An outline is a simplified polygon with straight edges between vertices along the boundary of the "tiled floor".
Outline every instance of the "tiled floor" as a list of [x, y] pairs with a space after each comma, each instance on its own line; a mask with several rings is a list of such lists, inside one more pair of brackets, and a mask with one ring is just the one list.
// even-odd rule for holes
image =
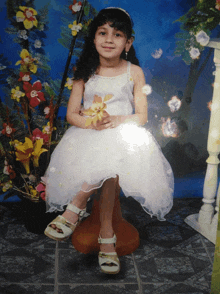
[[179, 293], [190, 294], [210, 294], [213, 257], [215, 248], [213, 244], [195, 231], [184, 222], [184, 218], [190, 214], [198, 213], [202, 203], [201, 199], [197, 198], [191, 199], [174, 199], [174, 205], [165, 222], [160, 222], [149, 217], [132, 198], [121, 198], [121, 205], [124, 218], [134, 225], [139, 231], [141, 242], [140, 246], [133, 254], [121, 257], [121, 272], [117, 275], [105, 275], [99, 271], [97, 256], [93, 255], [85, 255], [76, 251], [70, 241], [58, 242], [51, 240], [43, 235], [38, 235], [27, 231], [17, 212], [18, 204], [14, 204], [12, 208], [0, 205], [1, 218], [0, 233], [0, 294], [6, 294], [95, 294], [118, 294], [142, 293], [157, 294], [163, 293], [170, 294]]

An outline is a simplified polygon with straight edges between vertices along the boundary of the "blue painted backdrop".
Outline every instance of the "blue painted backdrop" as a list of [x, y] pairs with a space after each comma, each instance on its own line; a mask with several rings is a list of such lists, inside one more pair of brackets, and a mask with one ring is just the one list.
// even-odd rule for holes
[[[147, 83], [157, 80], [158, 89], [154, 86], [152, 94], [148, 97], [149, 109], [150, 128], [169, 159], [172, 163], [176, 177], [186, 177], [191, 172], [198, 172], [199, 167], [203, 174], [206, 166], [205, 161], [207, 157], [206, 147], [210, 112], [207, 107], [207, 103], [212, 99], [212, 89], [214, 65], [211, 58], [208, 64], [200, 77], [193, 95], [193, 99], [190, 105], [190, 116], [188, 122], [188, 131], [184, 133], [181, 137], [176, 139], [164, 137], [161, 131], [158, 131], [159, 123], [163, 115], [167, 113], [167, 105], [163, 95], [158, 93], [159, 85], [165, 83], [165, 91], [168, 98], [184, 91], [186, 84], [189, 71], [189, 67], [183, 61], [181, 56], [174, 56], [175, 42], [175, 33], [179, 31], [180, 27], [180, 23], [174, 21], [187, 12], [190, 7], [195, 4], [195, 0], [156, 0], [140, 1], [124, 0], [120, 1], [114, 0], [104, 0], [106, 1], [92, 0], [90, 2], [98, 11], [103, 8], [110, 6], [122, 7], [129, 12], [134, 22], [135, 39], [134, 46], [141, 65], [144, 71]], [[49, 28], [45, 42], [45, 50], [50, 60], [51, 72], [52, 79], [62, 78], [63, 73], [68, 53], [68, 50], [58, 43], [57, 39], [60, 37], [62, 23], [62, 8], [65, 4], [68, 7], [71, 2], [67, 0], [60, 1], [56, 0], [47, 1], [43, 0], [36, 0], [35, 5], [37, 10], [49, 2]], [[4, 54], [14, 65], [19, 58], [20, 48], [12, 41], [12, 37], [5, 33], [4, 30], [8, 25], [5, 2], [1, 0], [0, 18], [1, 24], [1, 40], [0, 44], [1, 48], [0, 52]], [[200, 178], [200, 185], [199, 192], [201, 195], [201, 188], [203, 179], [203, 175]], [[160, 57], [154, 55], [159, 49], [161, 53]]]

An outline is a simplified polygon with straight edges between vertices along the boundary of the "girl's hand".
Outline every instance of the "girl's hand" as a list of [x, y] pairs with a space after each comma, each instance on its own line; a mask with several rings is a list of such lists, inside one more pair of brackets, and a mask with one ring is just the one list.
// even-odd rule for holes
[[108, 115], [106, 116], [101, 120], [103, 121], [98, 121], [94, 127], [94, 129], [98, 130], [102, 130], [106, 129], [113, 128], [117, 127], [120, 123], [119, 122], [119, 117], [117, 116], [112, 116]]

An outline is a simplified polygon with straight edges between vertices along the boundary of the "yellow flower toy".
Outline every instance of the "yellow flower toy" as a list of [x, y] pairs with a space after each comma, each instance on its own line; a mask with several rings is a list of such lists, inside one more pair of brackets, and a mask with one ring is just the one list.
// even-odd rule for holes
[[92, 106], [88, 109], [82, 111], [82, 114], [86, 116], [88, 116], [85, 126], [88, 126], [92, 124], [92, 123], [95, 124], [99, 121], [101, 121], [103, 117], [107, 114], [108, 114], [105, 109], [107, 107], [105, 102], [109, 100], [114, 96], [110, 94], [109, 94], [104, 97], [103, 101], [102, 102], [102, 98], [97, 95], [94, 96], [94, 98]]

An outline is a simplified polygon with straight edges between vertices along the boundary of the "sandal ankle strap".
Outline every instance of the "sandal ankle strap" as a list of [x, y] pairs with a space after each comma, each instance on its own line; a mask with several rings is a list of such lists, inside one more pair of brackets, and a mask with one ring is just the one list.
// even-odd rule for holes
[[80, 209], [74, 205], [70, 203], [70, 204], [67, 205], [66, 209], [67, 209], [77, 214], [78, 215], [81, 213], [82, 209]]
[[115, 244], [117, 240], [115, 233], [114, 236], [111, 238], [101, 238], [99, 235], [98, 242], [100, 244]]

